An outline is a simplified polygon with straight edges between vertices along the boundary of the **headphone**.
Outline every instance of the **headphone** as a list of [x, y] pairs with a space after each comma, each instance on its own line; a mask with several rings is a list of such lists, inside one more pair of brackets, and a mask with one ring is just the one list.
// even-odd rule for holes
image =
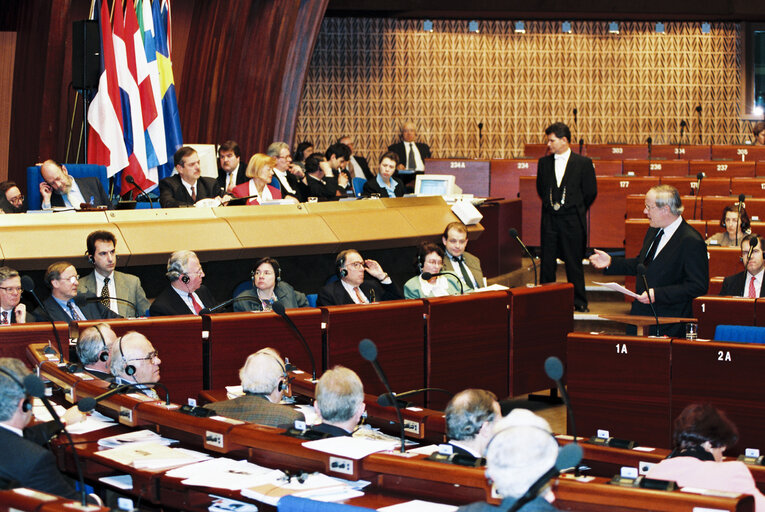
[[347, 277], [348, 273], [347, 269], [344, 268], [346, 263], [347, 255], [350, 253], [356, 253], [358, 252], [352, 249], [348, 249], [340, 252], [337, 256], [335, 264], [335, 271], [337, 276], [341, 279]]
[[278, 261], [273, 258], [269, 257], [264, 257], [257, 260], [250, 274], [252, 280], [255, 278], [255, 272], [262, 264], [267, 263], [271, 265], [274, 271], [275, 275], [275, 284], [278, 284], [281, 280], [281, 270]]
[[103, 362], [107, 361], [109, 357], [109, 350], [104, 337], [97, 324], [93, 326], [96, 330], [100, 337], [103, 344], [103, 351], [99, 355], [99, 360]]
[[182, 282], [187, 283], [191, 280], [184, 270], [179, 260], [174, 260], [172, 264], [168, 265], [167, 269], [166, 276], [170, 281], [174, 281], [180, 279]]
[[[131, 364], [126, 364], [124, 368], [125, 374], [129, 376], [133, 376], [137, 370], [135, 366]], [[125, 356], [121, 345], [122, 341], [122, 335], [118, 340], [118, 346], [122, 359], [127, 363], [128, 360]]]
[[88, 256], [87, 257], [88, 262], [94, 265], [95, 265], [94, 256], [87, 251], [84, 253]]
[[25, 398], [22, 404], [22, 410], [24, 413], [28, 412], [32, 410], [32, 404], [29, 399], [28, 394], [26, 388], [18, 378], [12, 373], [8, 370], [3, 367], [0, 367], [0, 372], [6, 375], [21, 388], [25, 395]]
[[180, 279], [184, 284], [188, 284], [190, 282], [190, 278], [187, 273], [186, 275], [185, 273], [181, 275]]
[[269, 351], [266, 349], [262, 349], [255, 353], [257, 354], [264, 355], [269, 357], [273, 359], [278, 365], [282, 372], [282, 375], [277, 385], [277, 391], [282, 392], [287, 391], [288, 387], [289, 377], [286, 368], [279, 358], [275, 356]]

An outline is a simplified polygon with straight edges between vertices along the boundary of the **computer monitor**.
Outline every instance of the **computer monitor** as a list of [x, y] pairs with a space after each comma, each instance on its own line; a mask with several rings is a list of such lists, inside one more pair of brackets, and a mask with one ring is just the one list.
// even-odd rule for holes
[[420, 196], [431, 196], [435, 195], [448, 196], [454, 196], [462, 193], [461, 189], [455, 184], [455, 176], [451, 175], [425, 174], [416, 176], [414, 194]]

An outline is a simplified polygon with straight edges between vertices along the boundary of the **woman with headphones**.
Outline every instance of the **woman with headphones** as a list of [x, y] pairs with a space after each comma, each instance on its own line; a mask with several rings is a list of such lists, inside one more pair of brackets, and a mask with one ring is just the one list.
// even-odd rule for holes
[[273, 303], [277, 301], [283, 304], [286, 309], [304, 307], [309, 305], [305, 294], [296, 290], [289, 284], [281, 280], [281, 271], [277, 259], [265, 257], [257, 260], [251, 273], [253, 287], [240, 293], [234, 303], [234, 311], [271, 311]]
[[[417, 298], [434, 297], [460, 294], [460, 286], [456, 277], [449, 275], [434, 276], [442, 271], [443, 266], [444, 250], [438, 245], [432, 242], [421, 242], [418, 248], [416, 265], [420, 274], [409, 279], [404, 285], [404, 295], [406, 299]], [[432, 274], [427, 280], [422, 277], [425, 272]]]

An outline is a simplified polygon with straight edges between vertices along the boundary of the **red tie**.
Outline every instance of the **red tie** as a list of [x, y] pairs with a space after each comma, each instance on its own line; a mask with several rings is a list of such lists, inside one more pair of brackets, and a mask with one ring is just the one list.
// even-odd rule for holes
[[755, 278], [756, 277], [752, 276], [749, 284], [748, 297], [749, 298], [757, 298], [757, 295], [755, 287]]
[[361, 291], [359, 287], [355, 287], [353, 288], [356, 294], [358, 301], [362, 304], [367, 303], [366, 297], [364, 295]]
[[192, 201], [195, 202], [197, 201], [197, 197], [195, 189], [196, 188], [195, 186], [191, 186], [191, 193]]
[[189, 293], [188, 295], [191, 301], [196, 314], [198, 315], [203, 308], [202, 307], [195, 299], [193, 294]]

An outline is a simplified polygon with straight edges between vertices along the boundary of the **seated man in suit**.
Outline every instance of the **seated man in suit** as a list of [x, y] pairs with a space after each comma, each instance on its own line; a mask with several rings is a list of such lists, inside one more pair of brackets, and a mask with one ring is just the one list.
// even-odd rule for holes
[[239, 373], [244, 395], [230, 400], [211, 403], [206, 406], [216, 411], [219, 415], [253, 423], [283, 428], [289, 428], [294, 426], [295, 421], [305, 421], [304, 415], [290, 406], [281, 404], [281, 400], [289, 390], [289, 377], [284, 362], [275, 349], [271, 348], [264, 348], [250, 355]]
[[232, 140], [228, 140], [219, 146], [218, 151], [218, 161], [219, 165], [217, 182], [219, 187], [230, 195], [234, 187], [249, 180], [245, 174], [246, 168], [246, 164], [241, 163], [241, 151], [238, 143]]
[[27, 210], [27, 205], [24, 196], [14, 181], [5, 181], [0, 184], [0, 208], [6, 213], [25, 213]]
[[280, 183], [282, 198], [292, 197], [299, 202], [305, 202], [306, 198], [307, 188], [305, 181], [306, 176], [304, 170], [298, 165], [294, 164], [291, 156], [289, 145], [284, 142], [274, 142], [267, 147], [266, 154], [276, 160], [276, 164], [273, 169], [274, 175]]
[[150, 308], [150, 316], [157, 316], [197, 314], [204, 308], [211, 308], [216, 305], [216, 301], [211, 292], [202, 283], [204, 275], [201, 265], [197, 256], [193, 251], [181, 250], [173, 253], [168, 260], [166, 276], [170, 281], [170, 285], [165, 288], [156, 298]]
[[311, 429], [325, 434], [329, 437], [351, 436], [365, 411], [363, 383], [355, 372], [342, 366], [337, 366], [323, 373], [316, 386], [316, 398], [314, 406], [321, 423], [314, 425]]
[[456, 221], [447, 225], [442, 236], [442, 242], [444, 246], [446, 254], [443, 263], [443, 267], [444, 271], [452, 272], [458, 276], [462, 282], [466, 292], [484, 286], [484, 279], [479, 258], [465, 251], [468, 242], [467, 229], [462, 222]]
[[152, 386], [160, 381], [160, 367], [161, 361], [158, 352], [144, 335], [135, 331], [131, 331], [119, 338], [112, 344], [110, 352], [110, 369], [116, 384], [137, 384], [132, 390], [139, 392], [153, 399], [158, 400], [159, 396]]
[[15, 481], [21, 486], [71, 499], [77, 499], [79, 495], [71, 484], [58, 470], [53, 453], [42, 446], [56, 431], [47, 423], [40, 424], [27, 428], [32, 418], [32, 404], [22, 384], [24, 379], [30, 372], [22, 362], [15, 358], [0, 358], [0, 425], [0, 448], [7, 456], [0, 458], [0, 479], [10, 482]]
[[486, 447], [492, 435], [495, 422], [501, 418], [500, 407], [495, 394], [489, 391], [478, 389], [466, 389], [455, 395], [448, 403], [445, 409], [448, 445], [452, 450], [452, 454], [460, 459], [457, 463], [464, 465], [482, 465]]
[[47, 160], [41, 164], [40, 170], [43, 180], [40, 184], [40, 191], [42, 199], [41, 209], [49, 209], [56, 207], [65, 207], [79, 209], [82, 203], [87, 203], [93, 206], [107, 206], [110, 210], [113, 206], [106, 193], [99, 179], [94, 177], [88, 177], [73, 179], [68, 173], [65, 167], [51, 160]]
[[366, 158], [354, 153], [354, 141], [352, 137], [348, 136], [342, 136], [337, 142], [348, 147], [350, 151], [350, 156], [346, 168], [348, 171], [351, 178], [363, 178], [368, 181], [373, 180], [375, 176], [370, 169]]
[[742, 261], [745, 263], [746, 270], [739, 273], [725, 278], [719, 295], [749, 298], [757, 298], [765, 296], [763, 285], [763, 280], [765, 265], [763, 260], [762, 239], [756, 234], [745, 235], [740, 245], [741, 249]]
[[[307, 158], [305, 163], [307, 192], [307, 197], [314, 197], [321, 201], [325, 201], [336, 200], [347, 195], [346, 191], [349, 183], [348, 177], [346, 173], [338, 171], [335, 176], [327, 176], [332, 170], [325, 156], [320, 153], [314, 153]], [[338, 162], [337, 157], [334, 162]]]
[[[329, 166], [329, 170], [324, 171], [327, 178], [333, 177], [338, 183], [338, 187], [342, 195], [353, 195], [352, 185], [351, 187], [352, 176], [350, 172], [347, 168], [351, 157], [351, 149], [343, 143], [335, 143], [328, 147], [324, 155]], [[343, 175], [347, 178], [341, 181], [340, 176]], [[345, 181], [345, 185], [341, 184]]]
[[33, 314], [37, 321], [45, 321], [49, 319], [48, 314], [53, 321], [73, 322], [72, 321], [105, 319], [112, 318], [122, 318], [120, 315], [103, 306], [100, 302], [88, 302], [84, 295], [78, 295], [79, 277], [74, 266], [64, 260], [51, 264], [47, 269], [45, 275], [45, 282], [51, 290], [51, 295], [42, 302], [43, 308], [36, 309]]
[[388, 147], [388, 151], [393, 151], [399, 156], [397, 170], [412, 170], [423, 171], [425, 167], [424, 162], [425, 159], [431, 158], [431, 151], [427, 144], [420, 142], [415, 142], [417, 135], [416, 127], [413, 122], [408, 122], [403, 125], [401, 132], [401, 141]]
[[[394, 300], [403, 298], [399, 290], [388, 275], [375, 260], [364, 260], [356, 249], [349, 249], [341, 252], [337, 255], [335, 264], [336, 274], [339, 279], [324, 286], [318, 293], [317, 306], [323, 306], [349, 304], [360, 304], [388, 300]], [[365, 272], [375, 279], [365, 279]]]
[[100, 323], [87, 328], [81, 332], [77, 341], [76, 349], [78, 357], [86, 372], [97, 378], [105, 380], [111, 380], [112, 376], [110, 371], [109, 364], [110, 350], [117, 337], [113, 330], [105, 323]]
[[27, 318], [26, 305], [21, 302], [21, 294], [22, 290], [19, 272], [6, 266], [0, 268], [0, 325], [9, 325], [13, 323], [25, 323]]
[[215, 199], [217, 204], [226, 204], [231, 198], [218, 184], [216, 179], [201, 176], [200, 158], [195, 150], [187, 145], [178, 149], [174, 155], [174, 163], [177, 174], [165, 178], [159, 181], [160, 195], [160, 203], [163, 208], [178, 207], [189, 207], [204, 199]]
[[83, 294], [101, 297], [101, 304], [124, 317], [140, 317], [144, 316], [150, 305], [139, 279], [135, 276], [116, 271], [116, 237], [110, 231], [98, 230], [89, 234], [86, 240], [87, 255], [94, 268], [93, 272], [80, 279], [80, 290]]
[[[516, 409], [495, 424], [494, 433], [487, 447], [486, 464], [486, 476], [494, 485], [494, 489], [502, 498], [502, 502], [498, 507], [484, 502], [479, 502], [459, 507], [458, 512], [496, 512], [509, 510], [527, 491], [539, 479], [555, 466], [558, 454], [558, 445], [546, 420], [525, 409]], [[544, 485], [532, 499], [518, 509], [522, 512], [550, 512], [558, 510], [552, 503], [555, 498], [549, 485]]]

